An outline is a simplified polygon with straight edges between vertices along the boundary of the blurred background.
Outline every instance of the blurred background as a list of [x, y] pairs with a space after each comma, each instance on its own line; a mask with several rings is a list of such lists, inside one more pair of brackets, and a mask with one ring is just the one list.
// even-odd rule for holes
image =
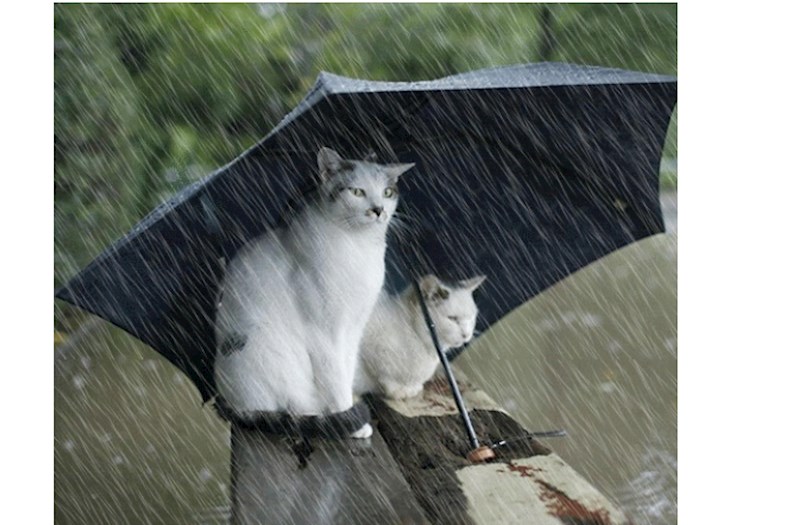
[[[55, 286], [63, 283], [171, 193], [233, 159], [267, 133], [309, 90], [320, 71], [376, 80], [426, 80], [479, 68], [527, 62], [562, 61], [676, 75], [677, 71], [677, 8], [675, 4], [127, 4], [56, 4], [55, 9], [54, 71], [55, 75]], [[664, 148], [661, 177], [668, 232], [624, 249], [579, 272], [526, 304], [481, 337], [461, 362], [467, 373], [533, 430], [565, 426], [572, 437], [551, 444], [573, 466], [624, 507], [637, 523], [673, 523], [676, 518], [676, 407], [677, 109]], [[227, 517], [228, 430], [201, 401], [191, 384], [155, 352], [120, 331], [62, 303], [55, 304], [55, 476], [56, 520], [60, 523], [218, 523]]]

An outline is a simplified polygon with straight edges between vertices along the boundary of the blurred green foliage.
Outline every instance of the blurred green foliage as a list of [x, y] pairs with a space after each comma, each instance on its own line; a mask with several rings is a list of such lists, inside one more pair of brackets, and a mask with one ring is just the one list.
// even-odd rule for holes
[[[62, 283], [169, 194], [233, 158], [265, 134], [302, 98], [322, 69], [347, 76], [384, 80], [414, 80], [435, 78], [477, 68], [544, 60], [554, 60], [677, 74], [677, 7], [671, 4], [75, 4], [55, 4], [55, 283]], [[674, 125], [664, 154], [677, 158]]]

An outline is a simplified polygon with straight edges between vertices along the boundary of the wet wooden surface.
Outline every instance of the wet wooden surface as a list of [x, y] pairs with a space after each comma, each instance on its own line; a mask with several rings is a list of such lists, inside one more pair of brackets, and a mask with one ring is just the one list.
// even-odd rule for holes
[[465, 457], [471, 449], [445, 379], [436, 378], [427, 384], [421, 395], [405, 401], [391, 401], [374, 398], [369, 399], [378, 428], [430, 522], [436, 524], [502, 524], [577, 525], [615, 525], [630, 524], [629, 519], [610, 501], [541, 442], [528, 436], [526, 429], [496, 405], [492, 399], [460, 377], [458, 381], [470, 412], [478, 439], [484, 446], [507, 439], [509, 445], [496, 448], [496, 458], [483, 464], [471, 464]]
[[381, 436], [376, 433], [367, 440], [346, 439], [342, 440], [315, 439], [305, 443], [249, 430], [233, 427], [231, 431], [232, 524], [416, 524], [429, 523], [399, 469]]
[[505, 439], [508, 445], [495, 448], [496, 458], [478, 465], [466, 460], [470, 447], [447, 384], [442, 378], [434, 378], [416, 398], [396, 402], [367, 395], [376, 431], [369, 440], [294, 440], [236, 427], [231, 429], [232, 517], [233, 524], [285, 523], [290, 524], [513, 524], [627, 525], [631, 522], [620, 509], [540, 441], [532, 438], [524, 428], [489, 397], [460, 376], [459, 381], [480, 443], [487, 446]]

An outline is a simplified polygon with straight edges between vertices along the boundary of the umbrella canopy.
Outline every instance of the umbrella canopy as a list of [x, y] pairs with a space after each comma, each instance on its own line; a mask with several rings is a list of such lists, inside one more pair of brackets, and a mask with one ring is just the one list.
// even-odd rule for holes
[[489, 278], [476, 298], [481, 312], [479, 327], [485, 328], [544, 289], [591, 262], [638, 239], [664, 231], [658, 180], [661, 151], [677, 95], [677, 79], [667, 76], [569, 64], [541, 63], [482, 70], [425, 82], [372, 82], [322, 73], [307, 96], [268, 136], [225, 166], [164, 202], [66, 284], [56, 295], [123, 328], [161, 353], [194, 380], [204, 400], [213, 395], [214, 312], [224, 265], [246, 241], [280, 224], [289, 203], [298, 201], [314, 182], [316, 151], [329, 145], [347, 158], [358, 158], [371, 149], [382, 162], [415, 162], [417, 168], [401, 181], [400, 227], [394, 231], [387, 253], [387, 286], [399, 290], [414, 276], [430, 272], [451, 279], [483, 274]]

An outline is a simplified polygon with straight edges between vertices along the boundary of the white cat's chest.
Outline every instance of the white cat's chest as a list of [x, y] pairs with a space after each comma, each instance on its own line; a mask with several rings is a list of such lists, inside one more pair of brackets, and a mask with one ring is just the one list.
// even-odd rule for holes
[[366, 299], [372, 305], [383, 284], [385, 269], [384, 261], [385, 243], [367, 235], [348, 235], [333, 228], [318, 230], [304, 251], [313, 254], [305, 261], [309, 264], [305, 270], [311, 286], [321, 293], [326, 294], [326, 299], [334, 303], [344, 305], [354, 305]]

